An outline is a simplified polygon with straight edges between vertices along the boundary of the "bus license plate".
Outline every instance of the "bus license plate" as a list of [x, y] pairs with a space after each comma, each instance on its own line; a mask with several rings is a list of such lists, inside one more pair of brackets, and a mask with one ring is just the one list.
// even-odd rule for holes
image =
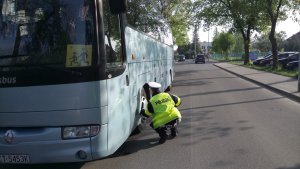
[[30, 163], [30, 160], [29, 155], [1, 155], [0, 153], [0, 163], [8, 163], [15, 164], [19, 163], [22, 164], [26, 163]]

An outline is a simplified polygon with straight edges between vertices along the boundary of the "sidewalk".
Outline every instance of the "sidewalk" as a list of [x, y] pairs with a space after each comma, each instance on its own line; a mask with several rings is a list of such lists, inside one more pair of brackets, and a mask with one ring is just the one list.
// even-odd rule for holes
[[280, 94], [284, 96], [300, 103], [300, 92], [296, 91], [298, 90], [298, 80], [292, 78], [279, 75], [267, 72], [261, 71], [240, 66], [227, 63], [214, 63], [214, 65], [222, 69], [254, 83]]

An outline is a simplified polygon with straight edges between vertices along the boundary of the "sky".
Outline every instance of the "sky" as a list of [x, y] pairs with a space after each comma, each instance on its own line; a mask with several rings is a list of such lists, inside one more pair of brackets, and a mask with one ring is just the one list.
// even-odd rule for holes
[[[300, 31], [300, 24], [295, 22], [290, 18], [287, 19], [287, 20], [279, 22], [277, 25], [276, 30], [277, 32], [284, 31], [286, 32], [288, 38], [296, 33]], [[204, 30], [200, 28], [199, 33], [200, 40], [201, 42], [205, 41], [207, 42], [209, 38], [209, 42], [211, 42], [213, 37], [213, 33], [215, 29], [216, 28], [211, 28], [209, 32], [205, 31], [202, 31]], [[189, 38], [193, 37], [192, 36], [192, 31], [189, 32]], [[218, 28], [218, 31], [221, 31], [221, 28]]]

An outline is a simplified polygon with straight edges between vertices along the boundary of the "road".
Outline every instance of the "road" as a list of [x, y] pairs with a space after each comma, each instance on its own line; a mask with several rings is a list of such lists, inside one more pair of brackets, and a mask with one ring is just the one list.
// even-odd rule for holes
[[25, 166], [24, 168], [79, 169], [300, 169], [300, 104], [292, 101], [268, 90], [239, 78], [216, 67], [211, 64], [178, 63], [175, 68], [176, 70], [176, 75], [171, 92], [181, 97], [183, 103], [180, 107], [183, 118], [179, 130], [179, 136], [161, 145], [157, 144], [158, 139], [158, 135], [148, 127], [142, 134], [132, 137], [112, 156], [108, 158], [85, 163], [73, 164], [60, 164]]

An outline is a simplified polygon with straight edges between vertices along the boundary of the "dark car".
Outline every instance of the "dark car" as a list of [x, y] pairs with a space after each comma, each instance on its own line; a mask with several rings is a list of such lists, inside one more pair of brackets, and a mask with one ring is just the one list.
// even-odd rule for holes
[[288, 56], [288, 57], [280, 59], [278, 59], [278, 62], [283, 66], [281, 67], [285, 68], [287, 67], [287, 63], [295, 61], [299, 61], [299, 53], [298, 52], [296, 53]]
[[185, 60], [185, 55], [179, 55], [178, 63], [179, 62], [184, 62]]
[[200, 54], [198, 55], [197, 55], [195, 59], [195, 63], [205, 63], [205, 58], [204, 54]]
[[[265, 66], [272, 66], [273, 64], [273, 57], [269, 57], [271, 58], [263, 59], [265, 60], [261, 61], [260, 65]], [[291, 55], [295, 54], [295, 52], [282, 52], [284, 53], [279, 53], [278, 56], [278, 60], [281, 59], [286, 58]]]
[[259, 65], [262, 63], [260, 62], [264, 60], [272, 57], [272, 54], [268, 54], [266, 55], [261, 58], [259, 58], [253, 61], [253, 64], [255, 65]]
[[286, 68], [286, 69], [291, 71], [296, 70], [298, 69], [299, 65], [299, 59], [298, 61], [294, 61], [287, 63]]

